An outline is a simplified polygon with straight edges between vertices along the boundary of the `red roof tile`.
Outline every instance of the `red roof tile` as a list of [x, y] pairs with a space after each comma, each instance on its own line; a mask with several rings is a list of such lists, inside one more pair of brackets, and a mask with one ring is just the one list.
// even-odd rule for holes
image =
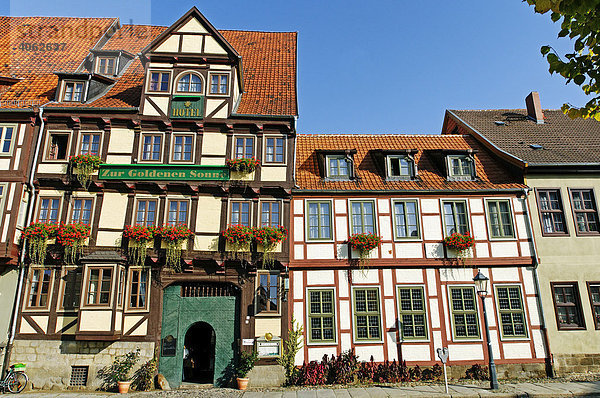
[[[300, 189], [311, 190], [345, 190], [349, 191], [366, 190], [396, 191], [401, 190], [469, 190], [514, 189], [524, 188], [526, 186], [519, 183], [518, 177], [513, 175], [489, 154], [473, 137], [465, 135], [306, 135], [302, 134], [297, 136], [296, 182]], [[418, 149], [415, 159], [417, 165], [419, 178], [413, 181], [388, 181], [379, 173], [370, 152], [381, 149]], [[447, 181], [444, 172], [433, 160], [427, 151], [442, 150], [467, 150], [472, 149], [479, 151], [475, 154], [477, 181]], [[353, 150], [358, 151], [354, 154], [356, 181], [325, 181], [320, 174], [317, 161], [317, 150]]]
[[137, 54], [149, 44], [158, 36], [168, 28], [161, 26], [137, 25], [123, 25], [108, 41], [102, 48], [104, 50], [125, 50], [133, 54]]

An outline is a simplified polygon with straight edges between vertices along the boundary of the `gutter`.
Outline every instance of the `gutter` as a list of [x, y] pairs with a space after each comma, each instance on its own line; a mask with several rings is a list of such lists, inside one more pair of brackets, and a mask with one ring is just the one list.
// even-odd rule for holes
[[377, 194], [402, 193], [406, 193], [408, 192], [417, 194], [440, 193], [463, 193], [467, 194], [474, 193], [496, 193], [523, 192], [523, 188], [506, 188], [504, 189], [450, 189], [442, 190], [438, 189], [432, 190], [415, 190], [411, 189], [401, 190], [369, 190], [355, 189], [345, 190], [337, 189], [339, 190], [331, 189], [293, 189], [293, 193], [298, 194], [343, 194], [354, 193]]
[[552, 355], [550, 349], [548, 333], [546, 326], [546, 322], [544, 313], [543, 304], [541, 298], [541, 292], [538, 273], [537, 270], [539, 262], [535, 239], [533, 239], [534, 235], [530, 217], [530, 213], [528, 199], [531, 188], [523, 188], [523, 192], [525, 196], [525, 206], [527, 227], [531, 234], [532, 239], [533, 255], [534, 266], [532, 271], [533, 275], [534, 287], [537, 298], [537, 304], [540, 321], [540, 326], [543, 333], [544, 343], [546, 351], [546, 370], [549, 377], [555, 377], [553, 365]]
[[[14, 308], [13, 306], [11, 325], [8, 338], [2, 370], [2, 376], [6, 373], [9, 365], [16, 331], [16, 327], [23, 289], [23, 281], [25, 273], [24, 261], [25, 259], [27, 240], [23, 245], [19, 261], [19, 275]], [[28, 180], [26, 184], [29, 190], [29, 198], [27, 208], [27, 215], [24, 225], [26, 226], [30, 224], [32, 218], [36, 193], [34, 183], [33, 185], [35, 171], [38, 162], [38, 158], [45, 126], [45, 122], [43, 116], [44, 110], [44, 106], [52, 102], [49, 102], [39, 107], [38, 115], [41, 121], [40, 126], [38, 131], [38, 135]]]
[[[292, 173], [292, 177], [293, 185], [294, 183], [293, 189], [298, 188], [299, 188], [296, 183], [296, 176], [297, 150], [297, 138], [298, 140], [297, 133], [294, 139], [294, 161]], [[296, 130], [298, 117], [296, 115], [294, 118], [294, 131]]]

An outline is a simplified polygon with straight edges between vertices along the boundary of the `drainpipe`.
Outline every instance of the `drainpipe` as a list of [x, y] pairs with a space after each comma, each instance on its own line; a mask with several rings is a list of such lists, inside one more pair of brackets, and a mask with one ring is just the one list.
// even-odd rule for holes
[[[24, 241], [19, 260], [19, 275], [15, 301], [12, 314], [11, 326], [2, 369], [3, 376], [9, 368], [10, 360], [14, 339], [16, 332], [17, 317], [21, 303], [21, 299], [23, 286], [23, 281], [25, 274], [25, 270], [24, 263], [26, 251], [26, 245], [28, 242]], [[41, 121], [40, 127], [38, 131], [38, 135], [32, 164], [29, 175], [29, 180], [25, 183], [29, 190], [29, 196], [26, 220], [24, 225], [29, 225], [31, 221], [36, 197], [36, 191], [33, 183], [35, 170], [37, 166], [38, 158], [45, 126], [43, 116], [44, 106], [49, 103], [39, 106], [39, 117]]]
[[533, 230], [530, 218], [530, 214], [528, 202], [528, 196], [531, 188], [523, 188], [523, 192], [525, 196], [525, 209], [527, 226], [531, 234], [532, 241], [534, 265], [533, 270], [533, 276], [535, 292], [538, 298], [537, 303], [543, 337], [547, 353], [546, 364], [546, 370], [549, 377], [555, 377], [550, 349], [549, 341], [545, 318], [541, 296], [541, 292], [538, 273], [536, 272], [539, 265], [537, 251], [535, 242], [533, 238]]

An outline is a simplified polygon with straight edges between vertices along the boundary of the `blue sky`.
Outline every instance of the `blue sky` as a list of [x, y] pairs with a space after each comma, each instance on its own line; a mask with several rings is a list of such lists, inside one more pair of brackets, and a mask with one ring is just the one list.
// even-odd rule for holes
[[440, 131], [445, 109], [524, 108], [524, 97], [531, 91], [540, 91], [542, 107], [555, 109], [565, 102], [580, 106], [587, 101], [577, 85], [566, 85], [561, 77], [549, 75], [546, 62], [539, 53], [540, 45], [551, 44], [562, 53], [569, 49], [569, 41], [555, 39], [560, 26], [551, 22], [548, 15], [540, 16], [520, 0], [403, 1], [267, 0], [190, 1], [96, 0], [0, 0], [0, 13], [4, 15], [34, 15], [119, 17], [123, 23], [170, 25], [194, 5], [218, 28], [299, 32], [298, 67], [299, 133], [436, 133]]

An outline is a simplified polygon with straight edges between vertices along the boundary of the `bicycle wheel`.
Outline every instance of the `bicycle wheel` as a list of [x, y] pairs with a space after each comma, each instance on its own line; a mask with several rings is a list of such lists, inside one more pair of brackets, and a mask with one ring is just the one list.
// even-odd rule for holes
[[7, 389], [12, 393], [19, 393], [24, 390], [26, 386], [28, 381], [28, 376], [22, 372], [12, 373], [12, 374], [8, 376], [7, 381]]

